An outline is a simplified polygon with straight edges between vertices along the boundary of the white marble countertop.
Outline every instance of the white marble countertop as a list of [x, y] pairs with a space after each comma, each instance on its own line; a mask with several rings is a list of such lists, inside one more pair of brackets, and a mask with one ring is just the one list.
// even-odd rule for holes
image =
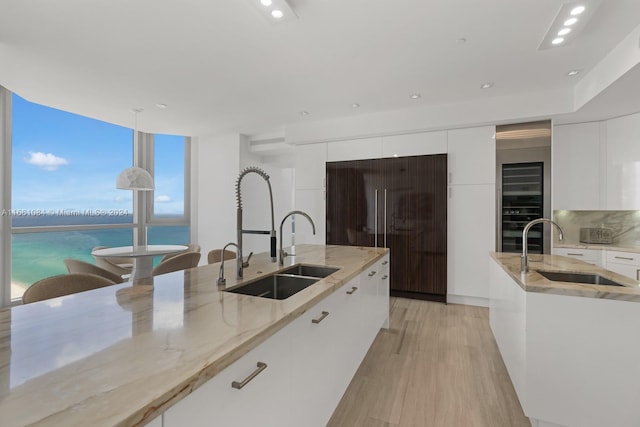
[[[521, 288], [528, 292], [534, 292], [595, 298], [640, 302], [640, 283], [627, 277], [594, 265], [569, 257], [554, 255], [529, 255], [529, 270], [526, 274], [521, 272], [521, 255], [514, 253], [504, 253], [500, 252], [490, 254], [498, 263], [515, 281]], [[589, 273], [598, 274], [625, 286], [617, 286], [595, 285], [569, 282], [553, 281], [542, 276], [537, 270], [550, 271]]]
[[[154, 277], [153, 286], [142, 285], [134, 287], [126, 283], [31, 304], [0, 310], [0, 418], [2, 427], [21, 426], [120, 426], [141, 425], [151, 420], [362, 271], [386, 253], [386, 249], [337, 246], [297, 245], [295, 259], [287, 259], [286, 266], [302, 263], [340, 267], [339, 271], [285, 300], [274, 300], [221, 291], [216, 286], [219, 264]], [[244, 275], [246, 281], [282, 269], [265, 254], [254, 255]], [[235, 260], [228, 260], [226, 267], [228, 288], [238, 284], [233, 276]]]
[[611, 244], [584, 244], [586, 243], [571, 244], [555, 243], [553, 247], [560, 248], [580, 249], [601, 250], [607, 250], [625, 252], [636, 253], [640, 253], [640, 247], [634, 246], [635, 247], [623, 246], [618, 246]]

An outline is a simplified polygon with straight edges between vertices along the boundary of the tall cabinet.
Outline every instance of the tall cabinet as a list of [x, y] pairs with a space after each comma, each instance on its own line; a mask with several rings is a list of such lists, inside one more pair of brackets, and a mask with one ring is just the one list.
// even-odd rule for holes
[[389, 247], [391, 255], [391, 295], [401, 296], [446, 302], [447, 286], [447, 154], [330, 162], [326, 164], [327, 195], [326, 202], [326, 244]]

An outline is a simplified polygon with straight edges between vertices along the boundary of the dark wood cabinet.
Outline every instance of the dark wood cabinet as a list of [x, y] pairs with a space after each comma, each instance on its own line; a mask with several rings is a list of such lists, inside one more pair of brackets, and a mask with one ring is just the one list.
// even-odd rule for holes
[[338, 162], [328, 162], [326, 166], [327, 189], [326, 244], [389, 247], [391, 255], [391, 295], [434, 300], [446, 302], [447, 264], [447, 159], [446, 154]]

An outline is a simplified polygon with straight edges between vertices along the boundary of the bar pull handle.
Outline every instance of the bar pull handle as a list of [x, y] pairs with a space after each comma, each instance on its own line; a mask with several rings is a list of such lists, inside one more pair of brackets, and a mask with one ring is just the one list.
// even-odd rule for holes
[[312, 323], [317, 324], [318, 324], [323, 320], [329, 315], [329, 312], [325, 311], [322, 311], [322, 313], [320, 317], [316, 319], [312, 319]]
[[237, 389], [241, 389], [259, 374], [264, 370], [267, 368], [267, 364], [263, 362], [257, 362], [257, 369], [248, 376], [242, 381], [241, 382], [235, 381], [232, 382], [232, 388]]
[[637, 269], [636, 272], [636, 280], [640, 281], [640, 269]]
[[579, 253], [567, 253], [568, 256], [583, 256], [583, 254]]
[[378, 189], [375, 189], [374, 196], [374, 247], [377, 248], [378, 246]]
[[381, 276], [383, 277], [380, 279], [385, 280], [389, 277], [387, 275], [383, 275], [385, 276]]
[[374, 271], [371, 271], [368, 275], [368, 277], [372, 277], [378, 272]]
[[387, 248], [387, 243], [387, 190], [385, 187], [384, 192], [384, 246], [382, 247]]
[[382, 262], [382, 265], [387, 265], [388, 264], [388, 260], [386, 260]]
[[352, 290], [345, 292], [350, 295], [357, 291], [358, 289], [358, 287], [355, 287], [355, 286], [350, 289]]
[[614, 256], [614, 258], [619, 259], [633, 261], [634, 259], [635, 258], [629, 257], [624, 257], [618, 256]]

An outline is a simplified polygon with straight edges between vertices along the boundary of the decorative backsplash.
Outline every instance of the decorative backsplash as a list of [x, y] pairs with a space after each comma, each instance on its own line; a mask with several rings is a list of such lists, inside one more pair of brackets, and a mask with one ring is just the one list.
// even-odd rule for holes
[[[553, 212], [553, 219], [557, 224], [561, 226], [564, 232], [564, 242], [558, 242], [557, 233], [554, 232], [554, 245], [561, 244], [577, 245], [585, 243], [580, 243], [580, 228], [605, 228], [611, 230], [612, 243], [610, 245], [621, 247], [640, 247], [640, 211], [574, 211], [560, 210]], [[601, 246], [609, 246], [606, 243]]]

